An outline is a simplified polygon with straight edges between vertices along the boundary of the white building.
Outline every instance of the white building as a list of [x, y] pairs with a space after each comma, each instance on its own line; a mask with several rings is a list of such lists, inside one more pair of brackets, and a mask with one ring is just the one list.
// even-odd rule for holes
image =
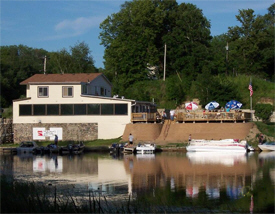
[[133, 100], [115, 97], [111, 97], [111, 92], [112, 86], [108, 79], [101, 73], [80, 73], [76, 74], [36, 74], [20, 83], [22, 85], [26, 85], [26, 98], [13, 101], [13, 114], [14, 142], [17, 143], [26, 140], [53, 140], [56, 133], [58, 136], [59, 140], [88, 140], [117, 138], [123, 135], [126, 124], [131, 123], [131, 113], [132, 109], [141, 111], [150, 109], [151, 103], [147, 102], [140, 102]]

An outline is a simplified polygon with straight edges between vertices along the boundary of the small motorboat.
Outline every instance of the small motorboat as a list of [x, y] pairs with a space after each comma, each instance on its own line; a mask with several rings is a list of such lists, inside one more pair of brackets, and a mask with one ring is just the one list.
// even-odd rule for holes
[[263, 144], [259, 144], [258, 147], [263, 151], [275, 151], [275, 142], [267, 142]]
[[34, 149], [39, 147], [38, 146], [36, 143], [37, 142], [31, 141], [24, 141], [19, 144], [19, 147], [16, 148], [18, 154], [23, 153], [33, 153]]
[[153, 144], [148, 143], [142, 144], [139, 143], [136, 148], [136, 153], [139, 154], [150, 153], [154, 153], [156, 148], [156, 145], [152, 143]]
[[75, 144], [74, 143], [67, 145], [69, 146], [61, 147], [60, 149], [60, 153], [63, 154], [81, 154], [84, 150], [85, 146], [83, 142], [79, 142], [81, 143]]
[[111, 154], [117, 153], [115, 154], [119, 153], [122, 153], [124, 149], [125, 146], [127, 146], [127, 143], [123, 144], [125, 143], [114, 143], [109, 147], [110, 153]]

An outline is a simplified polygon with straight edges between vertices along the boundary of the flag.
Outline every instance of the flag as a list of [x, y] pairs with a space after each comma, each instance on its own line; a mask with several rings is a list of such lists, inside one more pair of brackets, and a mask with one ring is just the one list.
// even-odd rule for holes
[[250, 96], [254, 95], [253, 94], [253, 92], [252, 83], [250, 81], [248, 89], [250, 90]]

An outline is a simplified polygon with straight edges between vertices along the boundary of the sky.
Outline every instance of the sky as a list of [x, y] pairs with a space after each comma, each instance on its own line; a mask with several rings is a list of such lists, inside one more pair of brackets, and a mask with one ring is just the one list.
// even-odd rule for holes
[[[1, 46], [17, 45], [21, 44], [33, 48], [44, 49], [50, 52], [59, 51], [64, 48], [69, 51], [71, 47], [75, 46], [79, 42], [85, 42], [89, 47], [97, 68], [104, 68], [103, 60], [104, 52], [104, 46], [100, 45], [101, 41], [99, 37], [100, 30], [99, 26], [109, 15], [120, 12], [120, 6], [126, 1], [118, 0], [16, 0], [1, 0], [0, 3], [1, 12], [0, 27], [1, 32], [0, 37]], [[211, 35], [216, 36], [227, 32], [229, 27], [240, 25], [235, 16], [238, 15], [240, 9], [253, 9], [255, 15], [263, 15], [267, 13], [267, 9], [274, 3], [274, 0], [181, 0], [177, 0], [178, 4], [183, 3], [192, 3], [202, 10], [203, 14], [211, 23]]]

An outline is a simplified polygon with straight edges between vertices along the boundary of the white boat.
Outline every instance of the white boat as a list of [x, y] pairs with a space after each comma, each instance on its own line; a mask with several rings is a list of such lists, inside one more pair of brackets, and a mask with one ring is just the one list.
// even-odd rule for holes
[[275, 151], [275, 142], [267, 142], [265, 143], [257, 146], [263, 151]]
[[136, 148], [136, 153], [140, 154], [147, 153], [154, 153], [155, 151], [156, 145], [154, 144], [138, 144]]
[[186, 149], [189, 152], [246, 152], [248, 147], [247, 143], [245, 140], [241, 141], [233, 139], [224, 139], [220, 140], [191, 140]]

